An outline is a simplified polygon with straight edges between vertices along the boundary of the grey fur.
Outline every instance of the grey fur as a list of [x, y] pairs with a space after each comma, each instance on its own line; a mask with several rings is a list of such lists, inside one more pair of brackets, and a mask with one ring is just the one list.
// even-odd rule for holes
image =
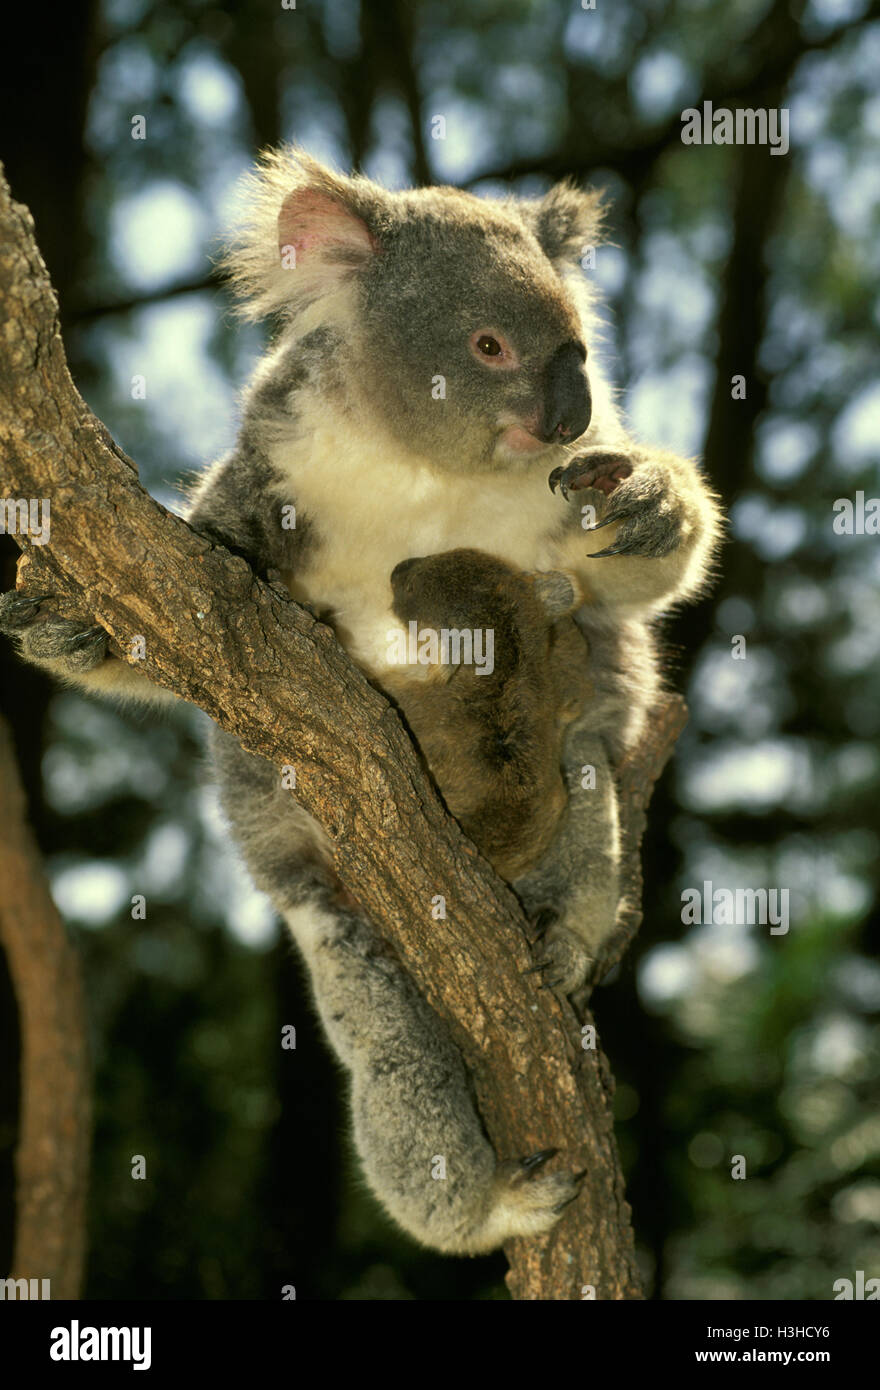
[[[536, 202], [481, 200], [454, 189], [424, 189], [391, 194], [365, 179], [344, 177], [291, 150], [266, 159], [244, 198], [244, 219], [226, 260], [252, 318], [276, 313], [281, 327], [245, 398], [239, 443], [230, 456], [206, 472], [192, 495], [188, 519], [200, 532], [244, 555], [257, 570], [283, 579], [293, 597], [330, 617], [344, 643], [380, 684], [384, 675], [377, 649], [386, 612], [392, 620], [390, 574], [407, 557], [477, 546], [521, 571], [555, 571], [546, 598], [565, 612], [574, 593], [586, 600], [576, 616], [591, 653], [580, 711], [566, 734], [562, 769], [570, 795], [550, 847], [513, 884], [530, 914], [550, 924], [537, 951], [563, 989], [576, 989], [618, 912], [615, 767], [640, 735], [660, 682], [652, 628], [657, 615], [704, 587], [719, 533], [719, 512], [694, 463], [632, 442], [594, 360], [598, 321], [578, 259], [599, 236], [599, 198], [564, 184]], [[440, 1251], [474, 1252], [549, 1228], [578, 1188], [567, 1172], [545, 1173], [545, 1157], [497, 1159], [483, 1132], [460, 1058], [443, 1028], [380, 935], [332, 873], [327, 839], [281, 786], [279, 772], [218, 731], [212, 742], [219, 789], [230, 827], [254, 879], [284, 915], [308, 965], [328, 1039], [351, 1074], [355, 1138], [370, 1185], [389, 1213], [415, 1238]], [[85, 688], [151, 698], [139, 672], [104, 655], [102, 643], [53, 617], [48, 601], [25, 608], [7, 595], [0, 603], [0, 627], [13, 634], [24, 657]], [[583, 381], [574, 369], [567, 390], [591, 390], [593, 420], [582, 438], [538, 445], [547, 410], [547, 366], [562, 351], [578, 363], [589, 350]], [[484, 361], [474, 335], [503, 337], [502, 362]], [[594, 537], [583, 525], [582, 503], [594, 506], [601, 528]], [[297, 506], [295, 530], [280, 525], [284, 504]], [[580, 786], [585, 763], [597, 769], [596, 790]]]

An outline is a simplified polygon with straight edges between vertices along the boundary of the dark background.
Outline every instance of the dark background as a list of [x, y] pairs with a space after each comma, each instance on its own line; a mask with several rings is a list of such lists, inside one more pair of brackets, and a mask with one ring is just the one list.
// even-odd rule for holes
[[[0, 151], [15, 196], [29, 205], [58, 294], [72, 373], [88, 401], [139, 465], [145, 485], [170, 506], [186, 473], [223, 451], [235, 432], [236, 394], [260, 345], [258, 333], [235, 329], [209, 263], [235, 181], [258, 148], [284, 139], [394, 186], [435, 180], [536, 194], [567, 173], [607, 188], [611, 237], [593, 271], [609, 301], [605, 352], [637, 436], [702, 456], [732, 520], [715, 592], [665, 627], [671, 679], [690, 699], [691, 723], [654, 801], [645, 847], [646, 923], [622, 970], [595, 997], [602, 1038], [618, 1078], [619, 1135], [644, 1271], [654, 1298], [831, 1298], [835, 1278], [880, 1274], [880, 1186], [878, 892], [880, 537], [833, 534], [834, 499], [878, 494], [877, 270], [880, 223], [880, 6], [857, 1], [598, 0], [593, 11], [561, 0], [311, 0], [212, 4], [74, 0], [58, 8], [20, 7], [0, 86]], [[2, 708], [12, 726], [53, 893], [84, 954], [96, 1068], [97, 1112], [87, 1297], [274, 1299], [291, 1282], [300, 1298], [503, 1298], [503, 1257], [456, 1261], [420, 1251], [394, 1232], [365, 1191], [351, 1162], [336, 1070], [317, 1035], [298, 963], [226, 848], [203, 767], [199, 716], [120, 713], [51, 687], [1, 649]], [[706, 98], [717, 107], [790, 107], [792, 150], [682, 145], [680, 112]], [[792, 929], [682, 926], [680, 893], [707, 880], [718, 886], [790, 889]], [[0, 1264], [8, 1265], [16, 1091], [14, 1002], [0, 976]], [[2, 589], [13, 586], [15, 546], [1, 537]], [[147, 895], [147, 920], [131, 921], [131, 894]], [[131, 1181], [132, 1154], [147, 1156], [147, 1182]], [[282, 1024], [296, 1024], [297, 1051], [280, 1049]], [[147, 400], [131, 399], [131, 376], [146, 376]], [[132, 116], [146, 117], [147, 140], [130, 139]], [[731, 399], [732, 376], [746, 378], [746, 400]], [[748, 1178], [731, 1178], [733, 1155], [745, 1156]], [[731, 659], [733, 636], [746, 637], [746, 660]], [[446, 117], [446, 140], [431, 138], [433, 116]]]

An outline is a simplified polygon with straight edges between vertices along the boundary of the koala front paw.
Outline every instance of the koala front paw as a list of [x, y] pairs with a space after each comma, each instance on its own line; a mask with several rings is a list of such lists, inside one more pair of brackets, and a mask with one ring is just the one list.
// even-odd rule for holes
[[14, 639], [23, 658], [32, 663], [50, 669], [58, 675], [74, 677], [85, 675], [106, 658], [106, 634], [101, 627], [59, 617], [41, 609], [52, 595], [26, 596], [13, 590], [0, 595], [0, 631]]
[[592, 491], [607, 499], [607, 509], [595, 526], [586, 528], [588, 534], [616, 522], [619, 528], [614, 545], [592, 553], [591, 559], [617, 555], [664, 556], [677, 549], [682, 540], [685, 511], [671, 471], [666, 465], [637, 450], [625, 453], [598, 447], [577, 456], [567, 467], [554, 469], [548, 481], [552, 491], [559, 489], [566, 501], [573, 492]]

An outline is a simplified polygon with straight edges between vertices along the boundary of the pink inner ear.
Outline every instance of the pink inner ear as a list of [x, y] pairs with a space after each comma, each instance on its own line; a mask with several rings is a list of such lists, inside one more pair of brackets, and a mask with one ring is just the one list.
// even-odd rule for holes
[[340, 202], [319, 190], [307, 187], [292, 192], [284, 201], [278, 219], [279, 248], [294, 246], [298, 263], [331, 248], [345, 248], [365, 254], [375, 251], [375, 245], [366, 224]]

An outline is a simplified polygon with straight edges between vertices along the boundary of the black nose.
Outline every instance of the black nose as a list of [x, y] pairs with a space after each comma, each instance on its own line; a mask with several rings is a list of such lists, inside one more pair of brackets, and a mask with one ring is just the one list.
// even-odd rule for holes
[[586, 351], [581, 343], [570, 342], [557, 349], [545, 368], [543, 385], [544, 410], [538, 437], [545, 443], [560, 443], [574, 440], [584, 433], [589, 426], [591, 415], [591, 395], [585, 364]]

